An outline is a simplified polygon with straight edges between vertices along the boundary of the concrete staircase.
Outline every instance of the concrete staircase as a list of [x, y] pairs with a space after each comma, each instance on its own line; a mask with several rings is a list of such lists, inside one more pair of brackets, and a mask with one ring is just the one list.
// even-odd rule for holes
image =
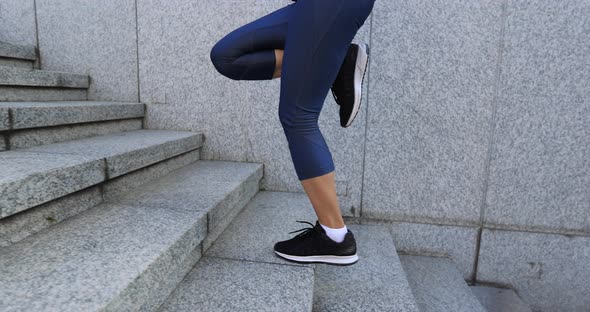
[[[511, 309], [519, 299], [508, 290], [479, 287], [471, 291], [450, 259], [398, 255], [391, 235], [384, 226], [349, 224], [357, 239], [360, 259], [354, 266], [339, 267], [322, 264], [296, 264], [276, 257], [272, 251], [273, 242], [290, 238], [288, 232], [302, 227], [295, 220], [315, 221], [315, 214], [305, 194], [259, 191], [264, 165], [255, 163], [200, 160], [200, 150], [206, 140], [203, 133], [143, 129], [144, 105], [140, 103], [96, 102], [87, 101], [88, 76], [37, 70], [36, 49], [0, 43], [0, 206], [0, 311], [377, 311], [527, 311]], [[509, 297], [510, 305], [503, 303]]]

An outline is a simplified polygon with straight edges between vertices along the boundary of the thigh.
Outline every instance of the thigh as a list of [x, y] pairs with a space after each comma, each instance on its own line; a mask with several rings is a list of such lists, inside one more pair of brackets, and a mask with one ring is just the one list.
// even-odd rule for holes
[[232, 31], [217, 42], [213, 48], [218, 54], [228, 58], [236, 58], [244, 54], [260, 50], [273, 49], [284, 49], [287, 27], [294, 4], [290, 4], [259, 18]]
[[280, 101], [281, 109], [295, 115], [299, 114], [304, 115], [314, 114], [319, 115], [326, 97], [343, 61], [349, 46], [358, 30], [362, 25], [373, 7], [365, 4], [372, 3], [365, 0], [298, 0], [291, 15], [291, 19], [288, 27], [283, 58]]

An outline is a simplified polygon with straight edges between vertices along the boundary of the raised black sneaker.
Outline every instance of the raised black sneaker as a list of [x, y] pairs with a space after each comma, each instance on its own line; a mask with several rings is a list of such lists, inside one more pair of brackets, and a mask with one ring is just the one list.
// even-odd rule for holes
[[332, 94], [336, 102], [340, 107], [339, 113], [341, 126], [346, 128], [351, 125], [359, 110], [361, 102], [362, 89], [362, 85], [368, 62], [369, 52], [369, 48], [366, 43], [356, 44], [352, 43], [349, 47], [347, 54], [341, 66], [338, 74], [331, 88]]
[[356, 242], [352, 232], [348, 229], [343, 241], [339, 243], [336, 242], [329, 237], [319, 223], [317, 220], [315, 226], [311, 223], [306, 221], [296, 221], [302, 223], [306, 223], [313, 226], [290, 232], [289, 234], [302, 231], [298, 235], [288, 240], [277, 242], [274, 246], [274, 252], [280, 257], [287, 260], [302, 263], [310, 263], [310, 262], [340, 265], [348, 265], [353, 264], [358, 261], [358, 257], [356, 253]]

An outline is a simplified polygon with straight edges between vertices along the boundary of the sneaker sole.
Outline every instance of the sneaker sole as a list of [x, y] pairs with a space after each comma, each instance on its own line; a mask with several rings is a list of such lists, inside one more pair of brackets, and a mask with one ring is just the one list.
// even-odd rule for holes
[[365, 43], [361, 43], [363, 44], [359, 44], [359, 49], [357, 55], [356, 65], [355, 72], [355, 90], [358, 90], [358, 93], [355, 92], [355, 100], [353, 106], [353, 111], [351, 112], [351, 116], [347, 122], [345, 128], [350, 126], [353, 121], [358, 113], [361, 104], [362, 96], [362, 86], [368, 62], [369, 54], [369, 46]]
[[320, 256], [296, 256], [284, 254], [277, 251], [274, 251], [277, 255], [285, 259], [296, 262], [303, 263], [323, 263], [343, 265], [348, 265], [356, 263], [358, 260], [358, 256], [357, 254], [349, 256], [332, 256], [328, 255]]

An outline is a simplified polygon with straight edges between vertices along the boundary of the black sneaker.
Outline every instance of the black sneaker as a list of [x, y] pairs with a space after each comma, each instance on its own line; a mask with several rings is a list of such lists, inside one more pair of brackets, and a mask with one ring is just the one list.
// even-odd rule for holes
[[331, 88], [333, 96], [337, 104], [340, 105], [340, 120], [341, 126], [346, 128], [352, 123], [358, 112], [361, 104], [362, 86], [364, 76], [368, 62], [369, 48], [366, 43], [359, 44], [351, 44], [347, 52], [347, 54], [341, 66], [338, 74]]
[[289, 234], [296, 232], [303, 231], [294, 237], [288, 240], [277, 242], [274, 246], [275, 253], [281, 258], [295, 262], [306, 263], [314, 262], [341, 265], [348, 265], [356, 263], [358, 259], [356, 252], [356, 242], [352, 232], [348, 230], [343, 241], [338, 243], [329, 238], [317, 220], [315, 226], [311, 223], [306, 221], [296, 221], [302, 223], [306, 223], [313, 226], [290, 232]]

